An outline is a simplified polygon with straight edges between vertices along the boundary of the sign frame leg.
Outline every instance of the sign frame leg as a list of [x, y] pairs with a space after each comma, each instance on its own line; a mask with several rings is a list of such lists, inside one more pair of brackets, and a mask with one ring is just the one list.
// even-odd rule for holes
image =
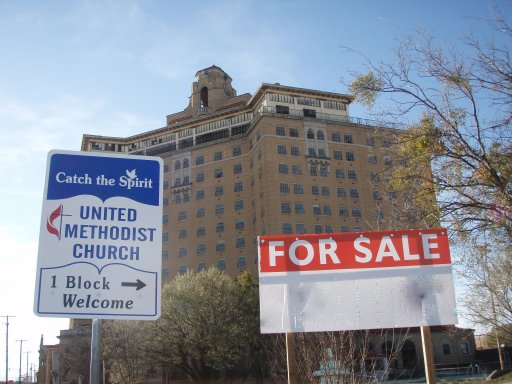
[[430, 328], [429, 326], [420, 326], [423, 352], [425, 369], [426, 381], [427, 384], [436, 384], [436, 376], [434, 364], [434, 359], [432, 343]]

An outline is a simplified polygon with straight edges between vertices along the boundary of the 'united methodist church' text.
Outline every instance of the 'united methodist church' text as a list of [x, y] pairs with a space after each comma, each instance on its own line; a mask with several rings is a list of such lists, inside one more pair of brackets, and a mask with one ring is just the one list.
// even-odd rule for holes
[[[157, 229], [153, 227], [141, 227], [134, 225], [137, 220], [137, 210], [133, 208], [125, 208], [109, 206], [97, 206], [81, 205], [79, 211], [79, 219], [86, 220], [88, 224], [77, 224], [61, 222], [65, 216], [63, 204], [52, 212], [47, 223], [47, 229], [60, 240], [62, 236], [67, 239], [79, 239], [85, 241], [75, 243], [72, 248], [72, 258], [83, 259], [128, 260], [137, 261], [140, 257], [140, 246], [129, 245], [95, 244], [86, 240], [105, 242], [129, 241], [130, 243], [139, 242], [143, 243], [154, 242]], [[60, 216], [62, 231], [53, 224]], [[114, 225], [120, 223], [126, 223], [126, 225]], [[90, 224], [96, 221], [99, 224]]]

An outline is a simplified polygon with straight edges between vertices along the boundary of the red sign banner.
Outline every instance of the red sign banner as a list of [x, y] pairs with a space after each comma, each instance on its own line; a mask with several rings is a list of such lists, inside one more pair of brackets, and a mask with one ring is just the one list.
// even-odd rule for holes
[[320, 234], [290, 235], [259, 236], [259, 253], [260, 273], [296, 272], [301, 271], [327, 271], [365, 269], [406, 267], [429, 265], [447, 265], [451, 264], [448, 239], [446, 229], [437, 228], [433, 229], [411, 230]]

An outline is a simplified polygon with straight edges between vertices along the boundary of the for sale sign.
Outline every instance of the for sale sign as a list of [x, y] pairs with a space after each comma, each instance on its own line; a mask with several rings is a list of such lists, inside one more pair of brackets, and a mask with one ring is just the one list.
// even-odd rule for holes
[[389, 231], [304, 235], [262, 236], [258, 238], [259, 252], [261, 333], [327, 331], [453, 324], [457, 323], [450, 254], [446, 229], [423, 229], [424, 230]]
[[35, 291], [34, 312], [40, 316], [58, 317], [122, 319], [157, 319], [160, 313], [161, 258], [162, 244], [162, 187], [163, 161], [159, 158], [64, 151], [51, 151], [48, 156], [47, 171], [40, 230], [39, 249]]

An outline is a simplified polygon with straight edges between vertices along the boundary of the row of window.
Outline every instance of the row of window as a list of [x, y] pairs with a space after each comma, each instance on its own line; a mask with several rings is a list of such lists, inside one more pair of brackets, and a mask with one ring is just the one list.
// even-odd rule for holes
[[[293, 230], [294, 224], [290, 223], [282, 223], [281, 230], [282, 234], [304, 234], [309, 233], [307, 230], [307, 226], [303, 223], [295, 223], [295, 233]], [[333, 233], [334, 231], [333, 226], [329, 224], [324, 225], [320, 224], [314, 224], [314, 233]], [[350, 227], [346, 225], [342, 225], [338, 228], [340, 232], [358, 232], [362, 231], [362, 226], [356, 226]]]
[[[245, 256], [239, 256], [236, 260], [236, 267], [239, 268], [246, 268], [247, 264]], [[225, 259], [220, 259], [215, 262], [214, 266], [220, 270], [222, 271], [226, 269], [227, 265], [227, 263]], [[186, 274], [190, 268], [187, 266], [182, 265], [178, 267], [178, 272], [181, 276], [182, 275]], [[207, 268], [207, 263], [203, 262], [199, 262], [197, 266], [197, 272], [201, 272], [206, 270]]]
[[[342, 134], [336, 131], [331, 133], [331, 142], [353, 144], [354, 142], [352, 134]], [[306, 133], [306, 138], [310, 140], [324, 141], [326, 137], [324, 130], [320, 129], [316, 130], [308, 129]], [[281, 126], [276, 126], [276, 136], [286, 136], [285, 127]], [[385, 148], [389, 148], [391, 145], [391, 140], [384, 138], [380, 138], [381, 147]], [[297, 128], [289, 128], [288, 133], [290, 137], [299, 137], [299, 132]], [[367, 137], [367, 146], [375, 147], [375, 137]]]

